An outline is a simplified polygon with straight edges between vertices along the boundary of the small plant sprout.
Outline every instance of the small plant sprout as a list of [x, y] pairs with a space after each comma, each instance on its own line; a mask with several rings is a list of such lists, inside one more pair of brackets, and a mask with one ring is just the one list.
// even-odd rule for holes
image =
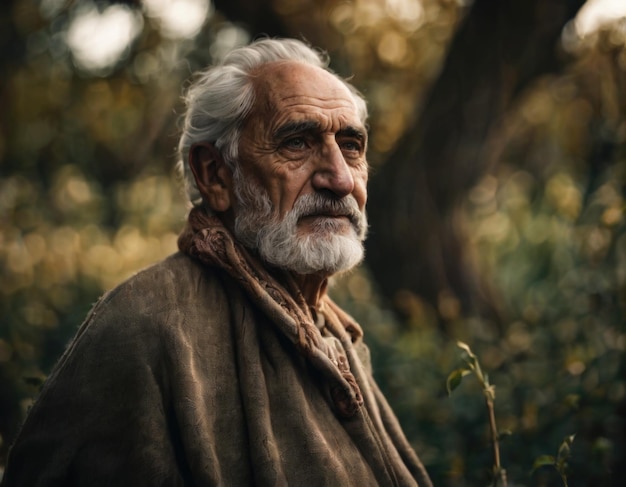
[[490, 431], [494, 457], [493, 474], [492, 487], [507, 487], [506, 472], [502, 467], [500, 459], [499, 440], [500, 436], [498, 432], [496, 424], [494, 407], [495, 397], [495, 387], [489, 383], [488, 375], [484, 373], [480, 365], [478, 358], [472, 351], [468, 345], [458, 340], [457, 345], [464, 353], [464, 360], [467, 366], [455, 370], [449, 374], [446, 383], [448, 394], [451, 395], [452, 391], [459, 386], [464, 376], [472, 374], [476, 377], [480, 384], [485, 398], [488, 411]]
[[560, 476], [564, 487], [568, 487], [567, 477], [567, 473], [566, 471], [568, 466], [567, 461], [570, 458], [571, 446], [576, 435], [570, 435], [565, 437], [559, 447], [556, 457], [552, 455], [541, 455], [535, 460], [532, 471], [533, 474], [538, 468], [545, 466], [551, 466], [556, 469]]

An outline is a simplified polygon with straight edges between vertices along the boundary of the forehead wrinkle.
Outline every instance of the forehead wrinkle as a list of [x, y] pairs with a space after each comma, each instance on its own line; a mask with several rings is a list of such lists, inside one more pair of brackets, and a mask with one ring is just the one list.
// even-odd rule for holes
[[[297, 62], [277, 62], [267, 64], [256, 70], [253, 80], [253, 85], [258, 99], [269, 109], [282, 105], [287, 107], [295, 105], [311, 105], [316, 107], [349, 108], [358, 115], [358, 108], [353, 94], [343, 82], [330, 73], [322, 69]], [[303, 78], [294, 77], [293, 73], [283, 69], [290, 66], [294, 66], [312, 70], [311, 74]], [[322, 94], [318, 95], [311, 86], [312, 80], [311, 76], [324, 85], [324, 78], [335, 86], [330, 87], [326, 85]], [[271, 72], [271, 76], [262, 76], [263, 72]]]
[[349, 109], [353, 111], [357, 114], [357, 107], [351, 98], [346, 98], [339, 93], [324, 97], [311, 95], [299, 94], [284, 96], [279, 93], [271, 92], [272, 96], [268, 96], [268, 102], [274, 105], [278, 105], [282, 104], [288, 108], [296, 106], [310, 106], [318, 108], [331, 109]]
[[[256, 103], [248, 119], [254, 119], [256, 124], [266, 127], [271, 135], [284, 132], [279, 128], [293, 120], [298, 123], [301, 119], [319, 120], [320, 131], [324, 131], [324, 127], [328, 127], [329, 131], [337, 132], [347, 126], [355, 126], [364, 134], [366, 130], [362, 123], [353, 95], [342, 82], [323, 70], [295, 62], [279, 62], [267, 64], [256, 70], [253, 77], [253, 84], [256, 95]], [[306, 70], [295, 76], [290, 66]], [[318, 78], [323, 87], [316, 91]], [[331, 83], [330, 87], [323, 79], [328, 76]], [[276, 127], [274, 131], [271, 127]]]

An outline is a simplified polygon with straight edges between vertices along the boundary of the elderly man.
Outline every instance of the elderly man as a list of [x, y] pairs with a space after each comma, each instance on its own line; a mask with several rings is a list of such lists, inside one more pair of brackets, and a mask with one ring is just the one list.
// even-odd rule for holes
[[365, 102], [351, 86], [330, 72], [320, 54], [296, 40], [264, 40], [233, 51], [220, 63], [201, 74], [186, 95], [187, 111], [180, 146], [182, 168], [193, 205], [186, 228], [179, 240], [180, 252], [145, 270], [105, 295], [95, 306], [46, 383], [11, 451], [4, 485], [225, 486], [430, 486], [431, 482], [372, 377], [361, 328], [326, 295], [328, 278], [361, 262], [366, 229], [367, 135]]

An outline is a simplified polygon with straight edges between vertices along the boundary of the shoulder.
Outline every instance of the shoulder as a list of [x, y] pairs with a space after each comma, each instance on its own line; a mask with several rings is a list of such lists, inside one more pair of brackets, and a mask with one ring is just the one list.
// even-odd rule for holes
[[173, 302], [186, 300], [194, 294], [199, 293], [199, 288], [214, 287], [221, 288], [221, 276], [217, 270], [204, 266], [191, 258], [181, 253], [176, 253], [157, 263], [137, 273], [104, 295], [100, 301], [102, 305], [112, 302], [131, 299], [131, 305], [143, 305], [150, 309], [155, 310], [167, 306]]
[[227, 333], [230, 308], [226, 287], [222, 283], [223, 277], [217, 270], [203, 266], [183, 254], [175, 254], [139, 272], [107, 293], [94, 305], [50, 375], [42, 395], [55, 384], [69, 384], [68, 388], [79, 387], [87, 391], [93, 388], [90, 384], [100, 383], [102, 387], [112, 382], [138, 384], [143, 380], [138, 377], [150, 371], [148, 377], [164, 376], [165, 370], [177, 363], [182, 350], [192, 344], [222, 340]]
[[101, 312], [105, 310], [127, 318], [139, 315], [154, 317], [164, 313], [170, 313], [175, 310], [182, 310], [223, 298], [225, 293], [224, 276], [216, 269], [204, 266], [186, 255], [177, 252], [160, 262], [141, 271], [102, 296], [92, 311]]
[[176, 335], [193, 333], [199, 327], [203, 316], [205, 324], [212, 319], [223, 320], [228, 306], [227, 286], [223, 283], [224, 277], [218, 270], [204, 266], [181, 253], [177, 253], [139, 272], [102, 296], [92, 309], [75, 337], [74, 345], [87, 346], [91, 348], [127, 348], [129, 344], [140, 343], [144, 351], [152, 344], [155, 348], [165, 339], [171, 339]]

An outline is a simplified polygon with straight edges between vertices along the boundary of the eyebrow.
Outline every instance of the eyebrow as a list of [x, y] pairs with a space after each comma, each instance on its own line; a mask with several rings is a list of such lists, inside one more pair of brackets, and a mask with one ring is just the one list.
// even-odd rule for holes
[[[273, 135], [276, 140], [278, 140], [297, 134], [320, 131], [321, 129], [321, 125], [318, 121], [310, 120], [305, 120], [303, 121], [290, 121], [281, 126], [275, 131]], [[352, 126], [347, 126], [336, 133], [337, 136], [344, 136], [353, 137], [363, 141], [367, 139], [365, 132], [360, 128]]]
[[319, 131], [321, 127], [320, 123], [316, 121], [308, 120], [302, 121], [292, 121], [288, 122], [281, 126], [275, 131], [273, 135], [275, 139], [282, 139], [289, 136], [302, 133], [309, 132]]
[[361, 129], [353, 126], [349, 126], [345, 128], [338, 131], [337, 134], [339, 136], [344, 136], [353, 137], [358, 139], [362, 141], [366, 140], [366, 136], [365, 132]]

